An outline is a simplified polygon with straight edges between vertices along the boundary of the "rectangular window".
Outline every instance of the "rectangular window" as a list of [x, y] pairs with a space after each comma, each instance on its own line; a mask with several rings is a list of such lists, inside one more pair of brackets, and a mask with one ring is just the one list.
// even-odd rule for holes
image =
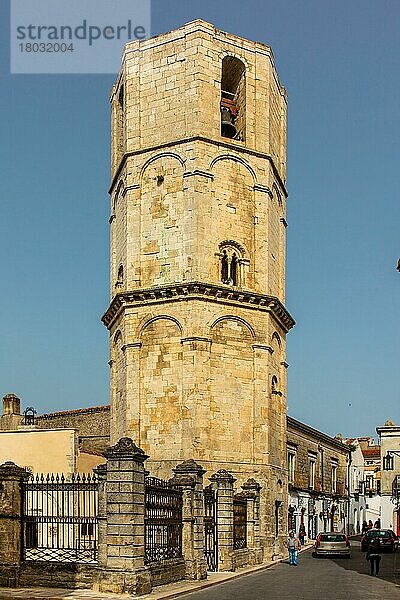
[[294, 483], [295, 477], [295, 452], [289, 450], [287, 459], [288, 461], [288, 482], [292, 484]]
[[316, 465], [316, 461], [314, 458], [310, 458], [309, 465], [309, 487], [312, 489], [316, 488], [315, 487], [315, 479]]
[[337, 465], [332, 464], [331, 469], [331, 476], [332, 492], [335, 493], [337, 492]]
[[372, 475], [367, 475], [366, 478], [366, 493], [370, 493], [371, 494], [375, 492], [375, 485], [374, 476]]

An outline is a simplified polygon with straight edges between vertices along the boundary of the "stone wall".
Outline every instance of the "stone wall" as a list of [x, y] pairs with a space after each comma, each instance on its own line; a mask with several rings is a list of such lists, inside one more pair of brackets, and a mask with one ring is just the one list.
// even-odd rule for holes
[[36, 419], [36, 426], [43, 429], [60, 428], [72, 428], [76, 430], [79, 444], [79, 449], [84, 452], [101, 452], [109, 445], [110, 425], [110, 405], [92, 407], [67, 411], [63, 411], [39, 415]]
[[89, 565], [74, 563], [66, 563], [44, 562], [26, 561], [19, 567], [19, 587], [35, 587], [40, 584], [41, 587], [78, 589], [92, 589], [93, 579], [93, 574], [97, 565]]
[[170, 559], [165, 561], [161, 564], [156, 564], [150, 565], [151, 579], [152, 587], [164, 585], [185, 579], [186, 571], [185, 560], [181, 559]]

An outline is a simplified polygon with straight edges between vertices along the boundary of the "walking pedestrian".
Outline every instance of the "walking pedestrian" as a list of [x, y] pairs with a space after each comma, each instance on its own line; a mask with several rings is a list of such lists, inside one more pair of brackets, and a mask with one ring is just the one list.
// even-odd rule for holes
[[287, 542], [287, 546], [289, 554], [289, 563], [290, 565], [297, 566], [297, 558], [298, 552], [300, 548], [300, 543], [299, 539], [295, 536], [295, 532], [292, 530], [289, 531], [289, 536]]
[[368, 523], [368, 529], [372, 529], [373, 527], [373, 525], [372, 520], [369, 520]]
[[306, 531], [304, 523], [301, 523], [299, 529], [299, 538], [301, 545], [304, 545], [305, 541], [306, 533]]
[[364, 520], [362, 524], [362, 535], [364, 535], [368, 529], [368, 524], [366, 520]]
[[374, 566], [375, 568], [375, 575], [378, 576], [379, 572], [381, 557], [381, 546], [379, 538], [375, 537], [371, 540], [366, 554], [366, 558], [370, 563], [371, 575], [374, 575]]

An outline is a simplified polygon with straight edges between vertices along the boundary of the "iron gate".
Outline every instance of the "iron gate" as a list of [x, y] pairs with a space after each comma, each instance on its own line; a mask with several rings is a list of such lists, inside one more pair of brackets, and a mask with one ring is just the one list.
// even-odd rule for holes
[[207, 569], [210, 571], [218, 571], [218, 549], [217, 526], [217, 491], [210, 486], [204, 487], [204, 526], [205, 548], [205, 555], [207, 563]]
[[73, 474], [70, 480], [66, 480], [65, 475], [53, 474], [31, 476], [23, 485], [22, 501], [23, 499], [22, 556], [24, 560], [92, 563], [97, 561], [97, 504], [98, 486], [96, 476]]
[[160, 562], [166, 559], [178, 558], [182, 558], [182, 538], [183, 522], [182, 518], [183, 494], [181, 490], [174, 487], [168, 482], [155, 477], [147, 476], [145, 482], [145, 564]]
[[233, 515], [234, 519], [233, 528], [233, 546], [234, 550], [247, 548], [247, 503], [246, 498], [240, 495], [235, 495], [233, 501]]

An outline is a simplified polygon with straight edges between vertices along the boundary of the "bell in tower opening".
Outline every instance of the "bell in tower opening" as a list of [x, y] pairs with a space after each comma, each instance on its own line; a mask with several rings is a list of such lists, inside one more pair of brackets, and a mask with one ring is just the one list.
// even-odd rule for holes
[[234, 56], [225, 56], [222, 62], [221, 95], [220, 109], [221, 111], [221, 136], [229, 138], [244, 141], [245, 109], [245, 66], [243, 62]]

